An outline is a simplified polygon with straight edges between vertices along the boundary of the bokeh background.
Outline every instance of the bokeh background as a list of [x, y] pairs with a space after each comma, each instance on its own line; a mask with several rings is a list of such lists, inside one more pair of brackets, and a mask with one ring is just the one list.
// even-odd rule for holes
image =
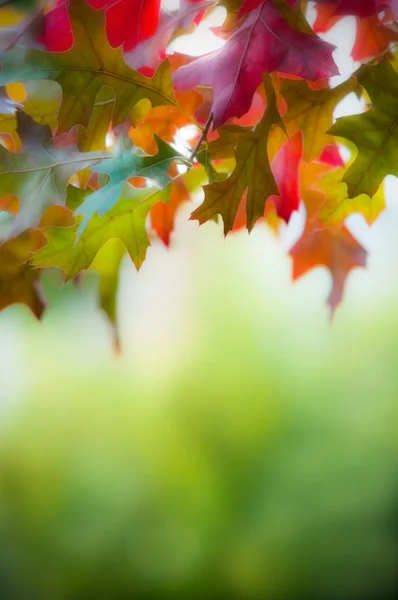
[[[398, 210], [396, 178], [386, 182], [387, 209], [370, 229], [359, 215], [350, 218], [347, 224], [369, 251], [368, 269], [357, 269], [349, 276], [344, 300], [331, 321], [326, 302], [331, 283], [329, 272], [320, 267], [293, 285], [288, 250], [300, 233], [304, 216], [299, 212], [277, 237], [263, 225], [223, 238], [221, 227], [211, 222], [200, 228], [188, 219], [190, 208], [184, 206], [169, 250], [155, 241], [138, 275], [128, 259], [123, 263], [117, 303], [117, 324], [122, 352], [114, 352], [112, 328], [96, 303], [98, 279], [92, 272], [78, 284], [63, 285], [61, 272], [47, 271], [43, 287], [51, 304], [39, 324], [24, 306], [11, 306], [0, 314], [0, 600], [173, 599], [372, 600], [395, 597], [398, 550], [398, 401]], [[332, 34], [347, 41], [346, 30]], [[202, 41], [214, 35], [204, 29]], [[348, 18], [343, 27], [353, 27]]]

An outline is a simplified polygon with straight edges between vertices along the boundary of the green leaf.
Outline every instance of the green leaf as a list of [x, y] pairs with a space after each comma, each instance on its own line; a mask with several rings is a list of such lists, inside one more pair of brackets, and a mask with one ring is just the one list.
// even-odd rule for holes
[[224, 233], [226, 234], [232, 229], [238, 208], [244, 193], [247, 188], [247, 202], [246, 206], [247, 224], [248, 229], [251, 230], [258, 218], [263, 216], [267, 197], [279, 193], [270, 166], [267, 150], [267, 145], [269, 133], [273, 124], [283, 127], [276, 105], [276, 100], [271, 81], [268, 76], [263, 76], [267, 94], [267, 107], [263, 117], [255, 129], [242, 136], [235, 152], [236, 160], [236, 166], [230, 177], [224, 181], [220, 181], [204, 186], [205, 196], [204, 202], [192, 214], [191, 219], [197, 219], [201, 224], [211, 219], [218, 213], [222, 216], [224, 224]]
[[95, 164], [105, 157], [103, 153], [81, 153], [75, 146], [56, 147], [52, 141], [51, 131], [49, 127], [43, 127], [34, 122], [30, 117], [19, 111], [17, 115], [17, 129], [23, 143], [22, 151], [13, 154], [0, 145], [0, 197], [9, 194], [17, 196], [20, 203], [20, 210], [15, 219], [10, 235], [14, 236], [28, 228], [37, 226], [46, 208], [52, 205], [64, 205], [66, 198], [66, 186], [71, 176], [82, 169]]
[[349, 198], [353, 198], [363, 193], [374, 197], [381, 183], [388, 174], [398, 175], [398, 164], [397, 160], [398, 144], [398, 76], [386, 57], [377, 66], [364, 66], [358, 71], [357, 78], [360, 84], [365, 88], [369, 95], [373, 106], [363, 114], [340, 118], [328, 133], [344, 138], [355, 144], [358, 150], [357, 157], [344, 176], [343, 180], [347, 185]]
[[244, 127], [237, 125], [223, 125], [218, 129], [219, 137], [215, 140], [208, 143], [208, 151], [212, 159], [215, 160], [234, 157], [236, 147], [243, 136], [251, 131], [251, 127]]
[[105, 14], [90, 8], [87, 3], [81, 0], [70, 0], [69, 11], [74, 37], [74, 46], [69, 52], [52, 53], [19, 46], [0, 56], [0, 85], [16, 82], [50, 78], [59, 83], [62, 89], [63, 97], [58, 120], [59, 133], [68, 132], [75, 124], [88, 125], [97, 95], [104, 85], [114, 89], [116, 99], [112, 125], [116, 126], [125, 120], [136, 103], [143, 98], [149, 99], [153, 106], [164, 105], [176, 105], [168, 61], [163, 62], [152, 79], [147, 78], [128, 67], [124, 62], [121, 48], [112, 49], [107, 40], [104, 26]]
[[167, 173], [172, 163], [177, 160], [190, 166], [191, 162], [173, 148], [156, 136], [155, 137], [159, 152], [154, 156], [145, 155], [139, 148], [134, 147], [128, 138], [121, 136], [119, 145], [125, 148], [116, 156], [94, 167], [93, 171], [110, 175], [106, 185], [88, 197], [75, 213], [84, 216], [79, 228], [79, 235], [83, 231], [92, 217], [96, 213], [103, 217], [117, 202], [127, 181], [134, 177], [143, 177], [160, 189], [164, 189], [169, 183], [171, 179]]
[[204, 167], [207, 177], [209, 183], [213, 183], [221, 179], [219, 175], [212, 164], [209, 152], [207, 147], [199, 152], [196, 156], [197, 161]]
[[117, 347], [119, 346], [119, 342], [116, 321], [116, 308], [117, 294], [119, 283], [119, 276], [120, 266], [123, 258], [126, 253], [126, 249], [123, 243], [118, 239], [111, 239], [100, 248], [91, 265], [90, 270], [96, 271], [99, 275], [99, 290], [100, 304], [113, 326], [114, 340]]
[[[149, 189], [137, 190], [128, 184], [123, 187], [121, 198], [110, 211], [102, 216], [94, 215], [76, 243], [76, 239], [79, 223], [70, 228], [50, 227], [45, 229], [44, 233], [47, 239], [47, 245], [34, 254], [32, 261], [38, 267], [61, 267], [64, 271], [67, 280], [74, 277], [81, 271], [89, 268], [101, 247], [110, 239], [120, 239], [124, 244], [138, 270], [145, 258], [149, 242], [145, 224], [149, 210], [155, 203], [161, 201], [168, 203], [170, 198], [171, 186], [164, 190]], [[69, 185], [67, 203], [71, 210], [75, 209], [87, 195], [87, 190], [81, 190]]]

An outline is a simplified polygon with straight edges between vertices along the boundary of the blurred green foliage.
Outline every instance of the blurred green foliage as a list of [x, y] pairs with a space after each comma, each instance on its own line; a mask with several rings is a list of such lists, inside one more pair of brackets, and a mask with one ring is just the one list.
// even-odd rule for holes
[[[13, 380], [26, 377], [25, 386], [2, 399], [0, 443], [0, 600], [177, 599], [367, 600], [394, 597], [398, 549], [397, 474], [398, 322], [392, 297], [390, 308], [368, 320], [348, 307], [330, 328], [325, 309], [306, 304], [298, 285], [293, 291], [284, 275], [269, 288], [266, 278], [251, 285], [245, 257], [240, 266], [221, 252], [216, 261], [197, 252], [201, 242], [190, 250], [189, 273], [183, 269], [185, 312], [180, 311], [176, 281], [146, 289], [146, 312], [161, 312], [171, 290], [176, 291], [164, 313], [172, 320], [171, 334], [160, 335], [161, 316], [153, 332], [146, 325], [141, 339], [137, 334], [141, 313], [134, 320], [135, 348], [116, 358], [106, 351], [96, 356], [96, 347], [106, 347], [105, 319], [95, 310], [91, 283], [80, 292], [70, 283], [61, 289], [49, 287], [53, 306], [40, 326], [22, 309], [13, 306], [1, 316], [0, 331], [6, 332], [8, 322], [15, 338], [23, 340]], [[151, 273], [148, 265], [134, 281], [136, 295], [144, 286]], [[156, 256], [156, 277], [163, 263]], [[147, 364], [137, 358], [148, 352]], [[147, 339], [152, 340], [149, 351], [144, 352]], [[181, 268], [172, 263], [170, 273]], [[84, 357], [92, 352], [92, 363]], [[129, 329], [125, 321], [121, 334]]]

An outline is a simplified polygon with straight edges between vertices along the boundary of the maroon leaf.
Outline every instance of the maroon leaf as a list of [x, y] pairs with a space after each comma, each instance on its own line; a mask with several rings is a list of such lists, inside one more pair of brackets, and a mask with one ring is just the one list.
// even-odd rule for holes
[[221, 49], [204, 56], [177, 70], [174, 77], [175, 88], [183, 90], [198, 86], [208, 86], [213, 88], [213, 102], [214, 128], [218, 127], [230, 118], [242, 116], [250, 107], [255, 91], [261, 82], [263, 72], [280, 72], [312, 80], [324, 79], [339, 73], [332, 57], [333, 46], [321, 40], [316, 36], [292, 29], [272, 3], [267, 0], [249, 14], [242, 26], [238, 28], [225, 45]]

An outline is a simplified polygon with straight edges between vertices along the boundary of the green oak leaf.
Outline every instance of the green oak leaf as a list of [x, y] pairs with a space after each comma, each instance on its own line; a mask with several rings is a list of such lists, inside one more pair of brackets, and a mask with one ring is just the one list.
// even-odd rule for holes
[[[101, 216], [94, 215], [76, 242], [80, 216], [75, 226], [66, 228], [60, 227], [50, 227], [43, 230], [48, 244], [33, 255], [32, 263], [39, 267], [58, 267], [63, 269], [67, 281], [83, 270], [89, 268], [101, 247], [111, 239], [118, 239], [122, 241], [137, 269], [140, 267], [145, 258], [149, 242], [145, 224], [148, 213], [151, 207], [159, 201], [169, 202], [171, 190], [170, 184], [164, 191], [153, 188], [138, 190], [125, 183], [120, 199], [109, 212]], [[71, 210], [75, 210], [87, 196], [88, 191], [69, 186], [67, 205]]]
[[[168, 172], [173, 161], [178, 161], [191, 166], [190, 160], [185, 158], [177, 151], [155, 135], [155, 139], [158, 147], [158, 152], [155, 156], [146, 155], [138, 148], [133, 146], [129, 138], [120, 135], [117, 151], [118, 155], [103, 162], [91, 170], [109, 175], [109, 180], [107, 184], [89, 196], [77, 210], [75, 215], [83, 215], [79, 230], [79, 236], [85, 228], [92, 217], [96, 212], [100, 217], [107, 213], [117, 202], [127, 181], [134, 177], [141, 177], [148, 180], [159, 189], [163, 189], [170, 183], [171, 179]], [[123, 150], [118, 150], [121, 145]]]
[[244, 193], [247, 189], [247, 202], [246, 206], [247, 226], [250, 232], [256, 221], [264, 214], [265, 203], [268, 197], [279, 193], [270, 166], [267, 150], [269, 132], [274, 124], [283, 127], [276, 105], [276, 99], [270, 78], [264, 75], [264, 83], [267, 95], [267, 107], [263, 117], [254, 130], [242, 135], [235, 151], [236, 165], [232, 173], [228, 179], [204, 186], [205, 196], [204, 202], [191, 214], [191, 219], [198, 220], [201, 224], [211, 219], [218, 213], [222, 216], [224, 224], [224, 233], [226, 234], [232, 229], [238, 208]]
[[23, 143], [21, 151], [17, 153], [11, 153], [0, 145], [0, 197], [10, 194], [16, 196], [20, 203], [20, 209], [14, 221], [10, 235], [15, 236], [29, 227], [36, 227], [40, 221], [45, 209], [52, 205], [64, 205], [66, 198], [66, 186], [71, 176], [81, 170], [99, 162], [107, 156], [102, 153], [81, 153], [75, 146], [58, 147], [53, 144], [50, 127], [39, 125], [22, 112], [18, 111], [17, 116], [17, 129]]
[[104, 311], [113, 327], [114, 339], [116, 345], [118, 348], [119, 342], [116, 320], [117, 320], [117, 313], [116, 309], [120, 267], [122, 260], [126, 253], [126, 248], [120, 239], [111, 239], [100, 248], [91, 265], [90, 270], [97, 272], [99, 275], [99, 298], [101, 307]]
[[81, 0], [70, 0], [69, 11], [74, 37], [74, 47], [67, 52], [54, 53], [18, 46], [0, 56], [0, 85], [17, 82], [48, 78], [58, 82], [62, 89], [63, 97], [58, 118], [58, 133], [68, 132], [75, 124], [88, 125], [97, 95], [103, 86], [107, 86], [115, 91], [115, 105], [113, 115], [113, 125], [116, 126], [125, 120], [134, 106], [143, 98], [147, 98], [153, 106], [164, 105], [177, 106], [172, 85], [169, 65], [168, 61], [163, 62], [152, 79], [143, 76], [126, 65], [123, 59], [122, 48], [112, 49], [107, 40], [105, 29], [105, 14], [90, 8], [87, 3]]
[[234, 157], [236, 147], [241, 139], [243, 135], [247, 134], [251, 131], [251, 127], [244, 127], [237, 125], [223, 125], [218, 129], [219, 137], [216, 139], [203, 146], [204, 150], [206, 147], [212, 159], [215, 160]]
[[365, 88], [372, 102], [371, 108], [364, 113], [338, 119], [336, 123], [329, 131], [332, 135], [344, 138], [355, 144], [358, 151], [357, 157], [344, 175], [343, 180], [347, 185], [349, 198], [353, 198], [361, 194], [374, 196], [385, 177], [390, 174], [398, 176], [398, 164], [397, 160], [398, 144], [398, 76], [386, 57], [377, 65], [361, 67], [356, 75], [359, 83]]

